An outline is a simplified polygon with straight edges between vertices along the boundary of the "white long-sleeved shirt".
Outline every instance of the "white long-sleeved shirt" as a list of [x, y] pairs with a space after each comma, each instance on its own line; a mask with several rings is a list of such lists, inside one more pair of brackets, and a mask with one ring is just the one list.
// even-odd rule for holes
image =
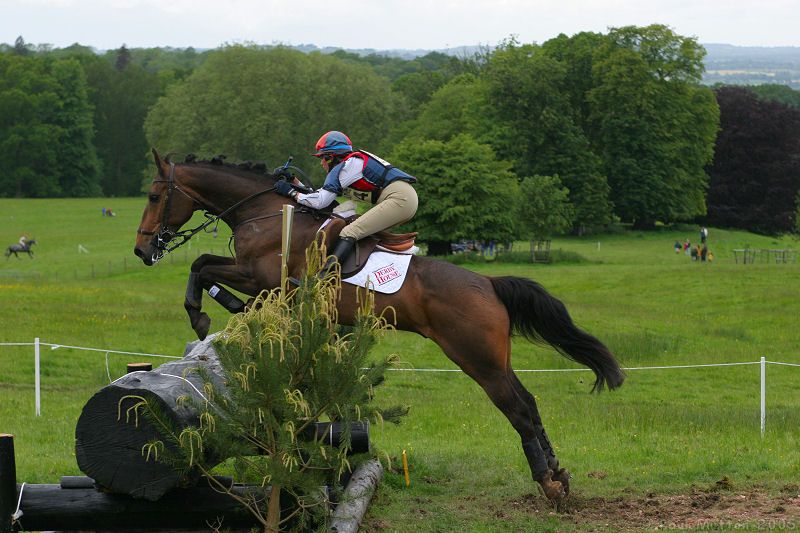
[[[337, 197], [336, 193], [321, 188], [309, 194], [298, 193], [296, 197], [296, 201], [301, 204], [317, 209], [321, 209], [331, 204]], [[362, 178], [363, 160], [359, 157], [352, 157], [345, 161], [338, 177], [340, 184], [343, 189]]]

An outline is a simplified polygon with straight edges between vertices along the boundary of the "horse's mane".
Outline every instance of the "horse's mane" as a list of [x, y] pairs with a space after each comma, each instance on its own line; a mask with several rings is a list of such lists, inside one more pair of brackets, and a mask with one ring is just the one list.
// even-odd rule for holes
[[[238, 163], [229, 163], [224, 160], [228, 157], [221, 154], [213, 157], [209, 160], [198, 160], [196, 155], [190, 153], [185, 156], [184, 164], [209, 168], [216, 167], [212, 169], [216, 171], [220, 167], [239, 176], [260, 181], [265, 178], [274, 179], [273, 175], [268, 169], [265, 162], [256, 162], [246, 161]], [[166, 155], [165, 160], [170, 163], [170, 155]]]

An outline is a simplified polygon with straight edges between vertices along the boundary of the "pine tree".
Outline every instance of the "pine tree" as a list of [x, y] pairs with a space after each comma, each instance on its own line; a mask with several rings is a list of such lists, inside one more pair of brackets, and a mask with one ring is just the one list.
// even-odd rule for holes
[[[151, 443], [150, 450], [159, 452], [159, 459], [181, 469], [198, 468], [203, 474], [210, 475], [201, 449], [225, 450], [231, 458], [240, 478], [264, 486], [271, 485], [266, 504], [253, 500], [240, 500], [262, 524], [265, 532], [275, 532], [287, 527], [291, 518], [291, 529], [306, 530], [319, 524], [318, 518], [326, 503], [319, 489], [332, 479], [336, 481], [353, 467], [347, 455], [351, 440], [350, 423], [361, 420], [398, 422], [408, 409], [400, 407], [382, 409], [372, 404], [375, 388], [384, 381], [384, 373], [396, 361], [393, 355], [375, 362], [370, 360], [369, 352], [383, 332], [390, 327], [384, 317], [374, 314], [374, 294], [365, 290], [359, 294], [360, 304], [353, 327], [344, 329], [336, 326], [340, 281], [336, 271], [320, 281], [313, 274], [319, 270], [321, 252], [312, 246], [307, 253], [309, 263], [308, 274], [299, 288], [287, 294], [279, 290], [262, 293], [247, 312], [234, 316], [214, 344], [228, 379], [223, 389], [204, 375], [206, 403], [197, 403], [200, 423], [197, 427], [177, 428], [153, 406], [147, 404], [144, 413], [162, 427], [164, 440], [177, 446], [177, 454], [161, 441]], [[316, 421], [339, 421], [344, 429], [340, 446], [334, 447], [308, 436]], [[291, 516], [280, 518], [281, 493], [288, 493], [297, 505]]]

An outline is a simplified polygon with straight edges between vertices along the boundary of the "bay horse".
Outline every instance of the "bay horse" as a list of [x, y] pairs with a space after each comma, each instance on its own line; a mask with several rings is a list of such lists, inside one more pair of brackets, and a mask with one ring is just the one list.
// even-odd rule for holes
[[[611, 352], [603, 343], [574, 324], [564, 305], [536, 282], [522, 277], [490, 277], [475, 273], [444, 261], [413, 255], [404, 285], [394, 294], [375, 293], [376, 313], [392, 306], [397, 329], [414, 332], [435, 341], [447, 356], [480, 386], [517, 431], [534, 480], [540, 484], [547, 499], [558, 502], [568, 494], [570, 474], [561, 467], [545, 430], [533, 395], [526, 390], [511, 367], [511, 337], [514, 332], [534, 342], [547, 343], [563, 356], [589, 367], [595, 373], [594, 391], [621, 386], [625, 376]], [[210, 221], [219, 216], [233, 231], [235, 258], [203, 254], [192, 263], [184, 304], [192, 326], [200, 339], [207, 335], [211, 319], [201, 310], [203, 289], [217, 295], [221, 284], [250, 296], [281, 286], [281, 207], [293, 201], [274, 193], [275, 175], [259, 174], [216, 158], [210, 161], [171, 162], [152, 150], [158, 172], [152, 182], [133, 251], [148, 267], [158, 261], [164, 254], [210, 223], [191, 230], [180, 230], [196, 210], [205, 210]], [[296, 209], [288, 268], [290, 276], [300, 277], [305, 268], [305, 249], [316, 237], [321, 221], [315, 211]], [[338, 309], [340, 323], [351, 324], [358, 306], [355, 286], [343, 283]], [[231, 312], [242, 311], [241, 301], [230, 293], [233, 302], [221, 300]]]
[[27, 253], [32, 260], [33, 256], [32, 245], [36, 244], [36, 240], [34, 239], [24, 241], [24, 244], [18, 243], [11, 245], [7, 247], [4, 254], [8, 260], [13, 253], [19, 260], [19, 253]]

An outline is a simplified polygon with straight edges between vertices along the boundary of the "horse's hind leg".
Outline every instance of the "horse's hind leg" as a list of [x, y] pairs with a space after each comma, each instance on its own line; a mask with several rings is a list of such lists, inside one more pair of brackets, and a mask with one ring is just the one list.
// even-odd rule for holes
[[546, 456], [549, 469], [553, 471], [552, 479], [561, 483], [564, 488], [565, 494], [569, 494], [569, 487], [570, 473], [565, 469], [559, 467], [559, 462], [552, 445], [546, 433], [540, 416], [535, 398], [523, 385], [516, 374], [512, 372], [511, 375], [513, 385], [518, 394], [526, 403], [532, 416], [532, 420], [537, 438]]
[[521, 437], [523, 449], [534, 480], [539, 483], [548, 499], [558, 501], [566, 495], [562, 482], [552, 479], [553, 472], [550, 467], [548, 457], [539, 439], [534, 421], [534, 415], [526, 398], [522, 396], [518, 382], [510, 366], [509, 355], [510, 341], [507, 328], [489, 325], [483, 330], [465, 327], [461, 324], [450, 328], [446, 339], [432, 333], [431, 337], [441, 346], [447, 355], [481, 386], [495, 405], [506, 417]]
[[559, 501], [567, 494], [561, 481], [553, 479], [553, 471], [550, 467], [549, 456], [540, 440], [533, 416], [526, 401], [519, 394], [515, 387], [513, 371], [509, 369], [505, 375], [496, 375], [490, 380], [484, 380], [480, 383], [495, 405], [500, 409], [520, 435], [522, 442], [522, 447], [532, 473], [533, 479], [541, 485], [546, 497], [550, 500]]

